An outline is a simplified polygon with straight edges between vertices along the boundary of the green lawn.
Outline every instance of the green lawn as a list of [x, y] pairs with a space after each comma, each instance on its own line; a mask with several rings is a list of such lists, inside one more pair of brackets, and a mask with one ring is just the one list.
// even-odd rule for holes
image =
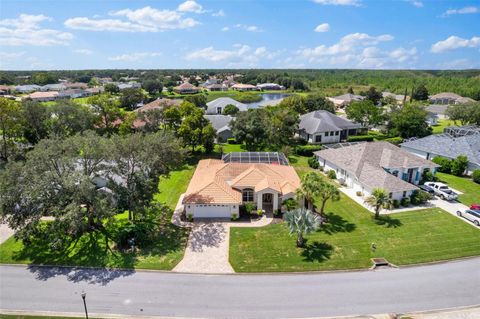
[[165, 203], [172, 209], [175, 209], [175, 207], [181, 194], [185, 192], [187, 188], [189, 182], [193, 174], [195, 166], [190, 164], [187, 164], [181, 169], [170, 173], [169, 176], [163, 177], [160, 178], [159, 188], [159, 192], [155, 195], [154, 200]]
[[480, 185], [472, 181], [472, 179], [464, 177], [458, 177], [453, 175], [437, 172], [436, 175], [440, 181], [447, 183], [451, 187], [463, 193], [459, 195], [459, 201], [468, 206], [474, 203], [480, 204]]
[[443, 133], [444, 128], [448, 127], [449, 126], [454, 126], [455, 124], [455, 122], [447, 119], [439, 119], [437, 125], [432, 126], [433, 131], [431, 132], [434, 134], [439, 134]]

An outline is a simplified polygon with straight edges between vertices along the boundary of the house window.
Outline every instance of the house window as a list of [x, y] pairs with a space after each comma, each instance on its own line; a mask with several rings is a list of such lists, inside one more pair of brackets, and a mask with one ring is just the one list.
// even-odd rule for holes
[[393, 196], [393, 193], [390, 192], [389, 195], [390, 200]]
[[322, 136], [321, 135], [317, 135], [316, 137], [315, 135], [315, 141], [316, 143], [320, 143], [322, 140]]
[[222, 107], [217, 107], [217, 114], [222, 114]]
[[253, 202], [254, 200], [254, 193], [253, 189], [252, 189], [247, 188], [243, 190], [242, 194], [242, 198], [243, 202]]
[[405, 199], [407, 192], [405, 191], [404, 190], [402, 198], [403, 196]]
[[337, 137], [339, 135], [339, 131], [336, 131], [335, 134]]

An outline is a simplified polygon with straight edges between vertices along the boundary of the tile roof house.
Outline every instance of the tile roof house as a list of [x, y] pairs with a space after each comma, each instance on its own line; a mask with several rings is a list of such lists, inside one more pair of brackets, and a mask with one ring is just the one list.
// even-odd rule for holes
[[410, 195], [417, 187], [423, 173], [427, 170], [434, 172], [438, 166], [432, 162], [405, 151], [396, 146], [387, 142], [372, 142], [368, 143], [362, 143], [335, 149], [325, 149], [314, 153], [318, 160], [320, 165], [325, 171], [334, 170], [339, 180], [345, 183], [346, 186], [361, 192], [366, 196], [370, 195], [374, 188], [383, 188], [390, 194], [390, 198], [399, 200]]
[[300, 116], [299, 131], [299, 135], [310, 143], [337, 143], [345, 139], [351, 135], [356, 135], [365, 129], [360, 124], [355, 123], [324, 110], [320, 110], [304, 114]]
[[176, 93], [183, 94], [194, 94], [199, 92], [199, 89], [195, 86], [189, 83], [189, 82], [185, 82], [173, 88]]
[[240, 111], [246, 111], [247, 109], [247, 105], [243, 103], [237, 101], [231, 98], [227, 97], [221, 97], [207, 103], [207, 107], [206, 114], [212, 115], [213, 114], [222, 114], [225, 107], [226, 106], [230, 104], [235, 105], [239, 110]]
[[241, 91], [250, 91], [257, 90], [257, 87], [253, 85], [249, 84], [238, 83], [233, 85], [230, 87], [234, 90]]
[[348, 105], [353, 101], [360, 101], [365, 99], [365, 97], [363, 96], [362, 96], [349, 93], [345, 94], [333, 97], [328, 97], [327, 99], [331, 101], [338, 108], [342, 108]]
[[42, 102], [53, 101], [61, 97], [59, 93], [60, 92], [55, 91], [49, 91], [45, 92], [36, 92], [32, 93], [25, 97], [27, 99], [34, 101]]
[[432, 135], [422, 138], [412, 140], [399, 144], [402, 149], [425, 159], [432, 159], [437, 156], [445, 157], [450, 159], [454, 159], [461, 155], [467, 156], [469, 163], [468, 162], [467, 174], [471, 174], [476, 169], [480, 169], [480, 128], [476, 134], [474, 128], [471, 135], [457, 136], [445, 133]]
[[204, 116], [211, 124], [216, 131], [216, 142], [221, 143], [226, 142], [228, 139], [233, 137], [233, 136], [230, 124], [233, 119], [233, 117], [229, 115], [222, 115], [219, 114], [215, 115], [204, 115]]
[[450, 92], [442, 92], [444, 93], [440, 93], [430, 96], [429, 98], [430, 102], [434, 104], [464, 104], [474, 102], [476, 101], [472, 99], [467, 97], [463, 97], [457, 94]]
[[294, 197], [295, 192], [300, 186], [300, 180], [293, 167], [288, 165], [264, 163], [243, 163], [224, 160], [206, 159], [199, 162], [195, 172], [189, 184], [183, 200], [187, 216], [189, 215], [195, 218], [230, 218], [234, 215], [239, 216], [239, 207], [247, 202], [254, 202], [258, 209], [269, 211], [279, 209], [283, 200]]

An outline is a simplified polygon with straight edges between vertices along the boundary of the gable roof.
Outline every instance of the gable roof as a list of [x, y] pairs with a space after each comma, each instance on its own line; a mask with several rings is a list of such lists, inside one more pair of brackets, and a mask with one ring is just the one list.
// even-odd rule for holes
[[220, 132], [230, 128], [230, 124], [233, 119], [233, 117], [229, 115], [204, 115], [204, 119], [205, 117], [212, 125], [214, 129], [218, 132]]
[[226, 163], [222, 160], [209, 159], [200, 161], [192, 178], [187, 189], [183, 203], [195, 203], [240, 204], [242, 201], [242, 194], [240, 189], [247, 188], [253, 188], [256, 192], [267, 189], [271, 189], [276, 191], [283, 195], [294, 192], [300, 185], [300, 180], [293, 167], [285, 165], [278, 165], [262, 163]]
[[480, 166], [480, 130], [477, 134], [455, 137], [448, 134], [440, 134], [432, 135], [403, 143], [399, 146], [422, 151], [450, 158], [455, 158], [461, 155], [465, 155], [470, 162]]
[[355, 123], [324, 110], [320, 110], [301, 115], [300, 118], [299, 129], [304, 131], [309, 134], [313, 134], [332, 131], [340, 131], [346, 129], [350, 129], [363, 128], [360, 124]]
[[159, 98], [149, 103], [144, 105], [141, 107], [134, 110], [135, 113], [143, 112], [156, 109], [162, 109], [165, 107], [173, 106], [176, 105], [180, 105], [182, 101], [178, 99]]
[[217, 108], [221, 107], [223, 112], [224, 107], [230, 104], [235, 105], [239, 110], [240, 111], [246, 111], [247, 109], [247, 105], [228, 97], [221, 97], [207, 103], [207, 108], [206, 113], [209, 114], [217, 114]]
[[185, 82], [183, 83], [178, 86], [174, 87], [175, 90], [198, 90], [198, 88], [188, 82]]
[[332, 163], [336, 166], [353, 174], [358, 180], [362, 184], [370, 188], [383, 188], [390, 192], [396, 192], [417, 189], [417, 187], [390, 174], [384, 169], [403, 169], [420, 167], [429, 168], [439, 167], [432, 162], [405, 151], [387, 142], [372, 142], [370, 143], [360, 143], [355, 145], [334, 149], [328, 149], [315, 152], [314, 154]]

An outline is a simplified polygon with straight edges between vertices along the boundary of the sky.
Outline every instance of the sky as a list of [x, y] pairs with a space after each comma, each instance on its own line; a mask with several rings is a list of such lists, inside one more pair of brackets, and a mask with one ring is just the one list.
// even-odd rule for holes
[[2, 0], [0, 4], [0, 70], [102, 69], [121, 68], [143, 69], [236, 68], [407, 69], [465, 69], [480, 68], [480, 0], [463, 1], [419, 0], [227, 0], [150, 1], [94, 0], [59, 1], [37, 0]]

